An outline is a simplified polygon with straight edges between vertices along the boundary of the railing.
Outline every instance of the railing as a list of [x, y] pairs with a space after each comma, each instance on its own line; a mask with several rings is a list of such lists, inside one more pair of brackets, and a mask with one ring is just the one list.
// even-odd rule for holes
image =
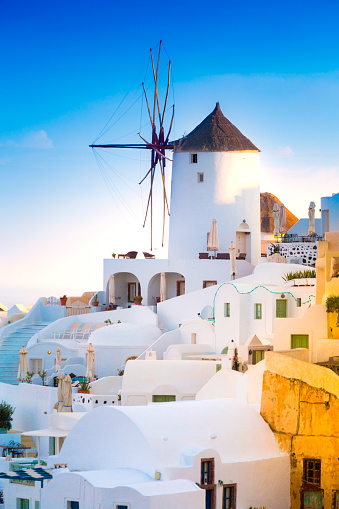
[[300, 236], [296, 234], [288, 234], [288, 233], [280, 237], [278, 237], [271, 243], [295, 243], [295, 242], [299, 243], [310, 242], [314, 243], [315, 242], [321, 241], [325, 238], [321, 235], [316, 235], [318, 234], [304, 236]]
[[87, 306], [81, 307], [66, 306], [66, 317], [78, 315], [91, 313], [91, 306]]

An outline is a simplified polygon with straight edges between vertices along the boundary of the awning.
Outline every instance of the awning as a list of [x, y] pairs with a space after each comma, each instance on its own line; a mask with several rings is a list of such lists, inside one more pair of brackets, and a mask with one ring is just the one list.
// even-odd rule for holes
[[29, 481], [37, 481], [41, 482], [43, 487], [43, 481], [45, 480], [52, 479], [53, 477], [50, 470], [46, 470], [39, 467], [33, 469], [25, 469], [14, 471], [0, 472], [0, 479], [18, 480]]
[[46, 428], [48, 429], [37, 430], [25, 432], [20, 433], [25, 436], [47, 437], [66, 437], [69, 433], [70, 430], [64, 430], [60, 428]]

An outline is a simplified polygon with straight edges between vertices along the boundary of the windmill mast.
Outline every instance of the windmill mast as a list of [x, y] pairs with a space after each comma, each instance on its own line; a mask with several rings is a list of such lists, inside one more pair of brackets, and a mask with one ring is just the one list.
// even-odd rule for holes
[[[164, 122], [170, 86], [171, 68], [171, 61], [169, 61], [168, 70], [167, 88], [163, 108], [161, 108], [158, 90], [158, 76], [162, 41], [160, 41], [156, 68], [154, 62], [152, 48], [150, 51], [154, 83], [153, 113], [151, 112], [150, 105], [144, 83], [142, 85], [146, 101], [151, 127], [151, 142], [139, 135], [144, 142], [139, 144], [96, 144], [88, 145], [92, 148], [135, 149], [151, 150], [151, 155], [150, 168], [144, 177], [139, 183], [140, 185], [150, 174], [150, 189], [148, 197], [143, 227], [145, 227], [149, 211], [150, 213], [151, 239], [151, 251], [153, 248], [153, 187], [156, 170], [159, 166], [163, 188], [163, 218], [162, 241], [162, 247], [164, 244], [165, 220], [166, 214], [170, 215], [169, 207], [165, 182], [165, 172], [166, 160], [173, 161], [166, 156], [166, 150], [173, 150], [174, 145], [169, 143], [169, 138], [173, 124], [175, 107], [173, 106], [172, 116], [168, 130], [167, 135], [164, 134]], [[157, 112], [159, 117], [158, 124], [158, 129], [156, 120]]]

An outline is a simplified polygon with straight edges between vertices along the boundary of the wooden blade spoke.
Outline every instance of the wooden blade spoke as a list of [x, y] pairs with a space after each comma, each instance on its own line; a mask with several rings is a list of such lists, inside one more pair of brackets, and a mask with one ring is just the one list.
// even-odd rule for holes
[[165, 180], [165, 176], [161, 160], [160, 159], [160, 164], [162, 179], [163, 182], [164, 198], [167, 208], [168, 215], [170, 215], [170, 213], [167, 196], [166, 189]]
[[173, 105], [173, 108], [172, 117], [168, 133], [165, 141], [165, 145], [167, 145], [169, 139], [170, 133], [172, 129], [174, 117], [175, 105]]
[[151, 113], [150, 109], [147, 95], [145, 87], [143, 82], [142, 84], [146, 100], [146, 104], [147, 104], [148, 111], [151, 123], [153, 125]]
[[160, 128], [162, 128], [164, 120], [167, 103], [169, 91], [170, 83], [170, 77], [171, 61], [169, 61], [168, 78], [167, 89], [164, 106], [162, 117], [160, 124]]

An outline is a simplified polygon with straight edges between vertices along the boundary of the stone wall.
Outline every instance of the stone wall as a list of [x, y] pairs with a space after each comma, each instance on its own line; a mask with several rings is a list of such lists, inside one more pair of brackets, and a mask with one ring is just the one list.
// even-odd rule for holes
[[334, 492], [339, 490], [339, 377], [327, 369], [318, 366], [293, 359], [289, 359], [279, 354], [271, 353], [266, 356], [266, 365], [268, 369], [264, 372], [261, 408], [261, 414], [273, 431], [281, 450], [291, 455], [291, 509], [299, 509], [303, 491], [307, 487], [303, 481], [303, 462], [304, 458], [321, 460], [321, 487], [324, 491], [323, 509], [332, 509]]
[[269, 243], [267, 246], [267, 256], [270, 256], [273, 252], [273, 246], [279, 246], [280, 254], [288, 259], [297, 257], [301, 259], [301, 263], [305, 265], [314, 265], [318, 255], [316, 254], [318, 253], [317, 242], [295, 242], [293, 243]]

